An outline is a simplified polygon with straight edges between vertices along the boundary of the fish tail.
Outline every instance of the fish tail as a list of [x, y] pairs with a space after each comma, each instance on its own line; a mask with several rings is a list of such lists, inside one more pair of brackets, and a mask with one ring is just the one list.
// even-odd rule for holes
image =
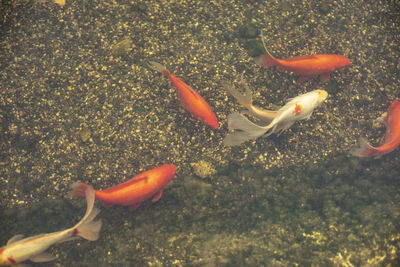
[[[228, 116], [228, 129], [231, 130], [237, 130], [245, 132], [249, 139], [254, 139], [260, 136], [265, 134], [265, 132], [269, 130], [269, 127], [265, 127], [259, 126], [255, 124], [249, 120], [242, 114], [238, 112], [236, 112], [229, 115]], [[244, 134], [240, 136], [244, 137]]]
[[265, 43], [264, 38], [262, 31], [261, 32], [261, 39], [266, 53], [262, 55], [255, 58], [255, 63], [263, 67], [267, 67], [276, 66], [277, 64], [277, 59], [271, 55], [267, 48]]
[[378, 156], [376, 148], [375, 148], [368, 143], [366, 139], [362, 138], [360, 138], [358, 142], [358, 146], [351, 149], [349, 152], [351, 155], [359, 157], [363, 157]]
[[229, 134], [224, 138], [223, 143], [226, 146], [236, 146], [241, 144], [249, 140], [250, 140], [255, 138], [251, 136], [245, 132], [241, 131], [236, 131], [234, 132]]
[[224, 86], [224, 89], [232, 95], [240, 104], [246, 108], [250, 109], [252, 105], [252, 95], [251, 91], [248, 86], [244, 79], [243, 78], [243, 74], [242, 77], [241, 82], [246, 91], [244, 95], [231, 84], [226, 83]]
[[157, 71], [163, 73], [168, 70], [166, 68], [166, 67], [157, 62], [151, 61], [150, 60], [148, 66], [152, 69]]
[[94, 241], [98, 239], [100, 230], [102, 225], [101, 220], [94, 221], [95, 217], [99, 214], [100, 210], [94, 207], [95, 199], [95, 191], [91, 186], [80, 183], [80, 185], [78, 186], [82, 189], [84, 186], [80, 186], [81, 185], [85, 185], [85, 190], [84, 193], [86, 198], [87, 204], [87, 209], [85, 214], [81, 221], [76, 224], [73, 228], [71, 228], [72, 232], [72, 236], [79, 236], [90, 241]]
[[72, 192], [71, 190], [70, 195], [70, 197], [83, 196], [87, 195], [86, 194], [86, 190], [90, 187], [91, 187], [90, 185], [80, 182], [76, 182], [71, 185]]

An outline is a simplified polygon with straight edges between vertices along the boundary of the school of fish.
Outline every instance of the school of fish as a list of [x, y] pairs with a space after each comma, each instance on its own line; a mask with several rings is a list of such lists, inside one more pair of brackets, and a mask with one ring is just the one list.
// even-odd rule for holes
[[[22, 266], [21, 263], [29, 260], [33, 262], [47, 262], [56, 258], [45, 251], [52, 245], [79, 237], [92, 241], [97, 241], [102, 224], [100, 220], [94, 221], [100, 210], [94, 206], [95, 200], [102, 202], [104, 206], [109, 207], [116, 205], [128, 207], [130, 211], [136, 210], [145, 201], [150, 199], [154, 203], [161, 198], [164, 189], [175, 175], [177, 167], [171, 164], [165, 164], [142, 173], [116, 186], [103, 190], [95, 190], [88, 184], [81, 182], [75, 182], [72, 186], [71, 196], [86, 196], [87, 210], [82, 219], [73, 227], [57, 232], [37, 235], [25, 238], [20, 234], [13, 236], [6, 245], [0, 248], [0, 266]], [[267, 137], [273, 134], [279, 135], [293, 125], [297, 121], [309, 119], [316, 108], [321, 105], [328, 96], [326, 90], [315, 90], [298, 95], [287, 101], [284, 105], [273, 110], [267, 110], [254, 106], [252, 102], [252, 93], [242, 75], [240, 84], [245, 89], [243, 94], [231, 84], [225, 82], [224, 89], [236, 99], [246, 110], [229, 114], [227, 118], [228, 133], [223, 142], [227, 146], [235, 146], [240, 145], [247, 141], [256, 139], [261, 136]], [[322, 82], [326, 82], [330, 77], [331, 72], [338, 70], [351, 64], [350, 59], [342, 55], [327, 54], [307, 55], [286, 59], [278, 59], [272, 56], [266, 47], [262, 33], [261, 37], [266, 53], [256, 58], [255, 62], [263, 67], [277, 66], [279, 71], [287, 71], [301, 76], [299, 81], [303, 82], [313, 76], [320, 76]], [[191, 87], [171, 73], [161, 64], [151, 60], [148, 65], [152, 69], [159, 72], [168, 78], [176, 89], [178, 97], [183, 107], [195, 118], [213, 129], [219, 129], [219, 120], [205, 99]], [[377, 120], [387, 126], [382, 146], [375, 147], [369, 144], [364, 138], [360, 138], [358, 146], [350, 150], [350, 154], [359, 157], [373, 157], [378, 158], [396, 149], [400, 144], [400, 104], [399, 100], [393, 100], [387, 111]], [[65, 6], [65, 0], [52, 0], [61, 6]]]

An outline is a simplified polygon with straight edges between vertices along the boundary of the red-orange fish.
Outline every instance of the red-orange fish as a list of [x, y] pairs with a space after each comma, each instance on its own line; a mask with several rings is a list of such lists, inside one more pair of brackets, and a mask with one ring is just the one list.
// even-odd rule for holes
[[308, 80], [312, 76], [320, 75], [322, 82], [328, 81], [331, 73], [350, 64], [350, 59], [342, 55], [326, 54], [309, 55], [296, 57], [287, 59], [278, 59], [272, 56], [265, 46], [265, 43], [263, 37], [262, 39], [266, 53], [255, 59], [256, 63], [263, 67], [278, 66], [278, 71], [289, 71], [302, 76], [299, 81], [302, 82]]
[[[157, 201], [161, 198], [164, 188], [169, 182], [175, 174], [176, 170], [176, 166], [174, 165], [165, 164], [152, 170], [146, 171], [132, 178], [124, 183], [118, 185], [102, 191], [95, 191], [95, 196], [96, 200], [103, 202], [105, 206], [109, 207], [115, 205], [124, 206], [128, 206], [131, 211], [137, 209], [141, 204], [144, 201], [151, 198], [153, 202]], [[83, 196], [85, 191], [89, 185], [79, 182], [73, 184], [72, 196]]]
[[207, 103], [195, 90], [175, 76], [168, 71], [166, 67], [156, 62], [150, 61], [148, 66], [153, 69], [160, 72], [168, 78], [173, 83], [177, 90], [178, 96], [183, 106], [195, 117], [204, 123], [215, 129], [218, 128], [218, 120], [216, 116], [210, 107]]
[[398, 100], [394, 100], [391, 104], [387, 112], [384, 113], [377, 121], [382, 122], [387, 126], [386, 131], [383, 143], [380, 147], [374, 147], [369, 144], [364, 138], [360, 138], [358, 147], [352, 149], [350, 152], [352, 155], [360, 157], [373, 157], [377, 158], [392, 151], [397, 148], [400, 144], [400, 103]]

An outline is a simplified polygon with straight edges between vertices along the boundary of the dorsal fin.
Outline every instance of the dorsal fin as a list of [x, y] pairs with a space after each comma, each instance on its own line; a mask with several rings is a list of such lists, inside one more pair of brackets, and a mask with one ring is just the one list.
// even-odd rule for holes
[[24, 236], [25, 235], [20, 234], [16, 234], [18, 235], [15, 235], [11, 238], [8, 240], [7, 245], [9, 245], [17, 241], [21, 240]]

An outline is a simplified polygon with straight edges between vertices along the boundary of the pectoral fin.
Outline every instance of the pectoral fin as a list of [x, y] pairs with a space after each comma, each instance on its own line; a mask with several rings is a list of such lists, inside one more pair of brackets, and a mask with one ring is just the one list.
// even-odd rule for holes
[[330, 76], [330, 72], [326, 73], [321, 74], [321, 81], [323, 82], [327, 82], [329, 80]]
[[141, 203], [137, 203], [135, 204], [134, 204], [129, 207], [129, 211], [133, 211], [137, 209], [138, 208], [140, 208], [138, 207], [142, 204]]
[[[298, 81], [300, 83], [302, 83], [310, 79], [310, 76], [301, 76]], [[322, 75], [321, 76], [322, 78]], [[329, 80], [329, 77], [328, 78]]]
[[153, 196], [152, 201], [152, 202], [156, 202], [157, 201], [161, 198], [163, 191], [162, 189], [159, 191]]
[[51, 261], [56, 259], [56, 257], [46, 252], [44, 252], [31, 258], [29, 259], [33, 262], [46, 262]]

